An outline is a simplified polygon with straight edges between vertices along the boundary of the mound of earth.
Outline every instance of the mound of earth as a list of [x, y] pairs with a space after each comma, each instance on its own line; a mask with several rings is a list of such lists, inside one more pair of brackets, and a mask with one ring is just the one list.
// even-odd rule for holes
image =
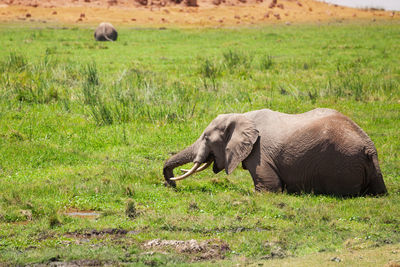
[[117, 26], [123, 25], [138, 26], [150, 26], [163, 27], [167, 26], [180, 27], [219, 27], [241, 25], [282, 23], [289, 25], [293, 23], [304, 22], [339, 22], [351, 20], [368, 20], [372, 22], [379, 20], [400, 20], [400, 12], [388, 12], [380, 10], [364, 10], [342, 7], [312, 0], [0, 0], [0, 22], [16, 22], [14, 21], [66, 24], [87, 24], [94, 25], [105, 21], [110, 22]]
[[143, 246], [147, 249], [151, 249], [161, 251], [172, 249], [179, 253], [183, 253], [193, 257], [193, 260], [199, 260], [222, 259], [225, 257], [225, 253], [230, 250], [228, 244], [221, 240], [217, 239], [206, 240], [200, 242], [194, 239], [185, 241], [179, 240], [166, 240], [156, 239], [145, 242]]

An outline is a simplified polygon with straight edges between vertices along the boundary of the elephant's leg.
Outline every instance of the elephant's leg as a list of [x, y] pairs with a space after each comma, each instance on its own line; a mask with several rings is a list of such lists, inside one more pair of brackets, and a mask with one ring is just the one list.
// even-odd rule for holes
[[366, 172], [367, 179], [369, 183], [367, 189], [365, 193], [369, 195], [377, 195], [386, 194], [387, 190], [383, 179], [379, 165], [378, 160], [376, 153], [372, 155], [371, 154], [369, 161], [369, 167]]
[[256, 191], [265, 191], [278, 192], [282, 192], [283, 190], [282, 182], [281, 181], [276, 173], [271, 167], [260, 166], [255, 169], [249, 169], [250, 174], [251, 173]]
[[282, 192], [284, 187], [279, 177], [274, 168], [272, 161], [267, 157], [262, 155], [260, 147], [260, 140], [257, 140], [253, 147], [253, 149], [249, 156], [242, 162], [243, 168], [248, 170], [252, 177], [256, 191], [261, 191]]
[[266, 163], [262, 163], [258, 160], [251, 159], [248, 158], [244, 164], [245, 169], [249, 170], [253, 180], [256, 191], [261, 191], [282, 192], [283, 190], [283, 185], [278, 175], [270, 164]]

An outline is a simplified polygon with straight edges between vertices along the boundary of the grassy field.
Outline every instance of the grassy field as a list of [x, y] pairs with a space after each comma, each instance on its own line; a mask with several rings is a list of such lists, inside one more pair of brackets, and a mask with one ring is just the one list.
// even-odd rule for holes
[[[282, 26], [230, 29], [119, 29], [119, 40], [114, 43], [98, 43], [93, 40], [93, 30], [88, 28], [52, 27], [22, 25], [0, 25], [0, 265], [48, 264], [52, 262], [73, 262], [83, 264], [160, 265], [215, 264], [229, 266], [233, 264], [312, 264], [304, 258], [315, 257], [323, 265], [335, 264], [330, 259], [335, 255], [340, 258], [350, 251], [362, 253], [361, 258], [341, 262], [350, 265], [376, 266], [400, 258], [400, 25], [387, 23], [371, 24], [355, 24]], [[380, 163], [389, 194], [382, 197], [337, 198], [326, 196], [255, 193], [249, 173], [239, 168], [228, 177], [222, 172], [217, 175], [208, 170], [180, 182], [175, 190], [163, 186], [162, 167], [165, 160], [194, 141], [213, 118], [222, 113], [243, 112], [264, 108], [290, 113], [300, 113], [316, 107], [327, 107], [336, 109], [353, 119], [368, 133], [378, 149]], [[201, 249], [182, 249], [173, 244], [150, 246], [147, 242], [154, 239], [169, 240], [197, 240]], [[95, 211], [99, 215], [87, 219], [65, 215], [72, 211]]]

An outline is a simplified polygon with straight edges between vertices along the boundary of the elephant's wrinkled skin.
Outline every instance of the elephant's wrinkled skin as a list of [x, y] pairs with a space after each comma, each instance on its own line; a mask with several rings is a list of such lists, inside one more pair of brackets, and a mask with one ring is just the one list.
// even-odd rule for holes
[[223, 114], [214, 119], [195, 143], [172, 157], [165, 162], [163, 173], [167, 183], [172, 186], [176, 185], [174, 179], [178, 180], [186, 177], [173, 177], [173, 169], [189, 162], [195, 162], [195, 167], [189, 172], [193, 172], [197, 167], [196, 163], [214, 162], [213, 171], [217, 173], [224, 169], [228, 175], [242, 162], [243, 168], [249, 171], [253, 179], [256, 190], [260, 191], [264, 190], [276, 192], [286, 190], [290, 193], [302, 192], [343, 196], [374, 195], [387, 193], [378, 162], [377, 152], [373, 142], [361, 128], [346, 116], [332, 109], [318, 108], [305, 113], [294, 115], [281, 113], [266, 109], [240, 114]]
[[118, 34], [116, 30], [113, 26], [113, 25], [109, 23], [103, 22], [104, 23], [100, 23], [100, 24], [95, 31], [94, 36], [94, 38], [98, 41], [116, 41], [118, 36]]

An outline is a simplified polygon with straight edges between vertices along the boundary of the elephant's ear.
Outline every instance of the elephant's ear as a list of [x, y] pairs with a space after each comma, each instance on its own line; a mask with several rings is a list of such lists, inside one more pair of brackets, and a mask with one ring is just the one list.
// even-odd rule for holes
[[232, 117], [228, 124], [227, 129], [227, 141], [225, 151], [225, 169], [227, 174], [230, 174], [237, 166], [241, 162], [246, 158], [247, 158], [251, 151], [255, 142], [258, 140], [259, 133], [255, 126], [254, 122], [248, 119], [244, 115], [238, 114]]

